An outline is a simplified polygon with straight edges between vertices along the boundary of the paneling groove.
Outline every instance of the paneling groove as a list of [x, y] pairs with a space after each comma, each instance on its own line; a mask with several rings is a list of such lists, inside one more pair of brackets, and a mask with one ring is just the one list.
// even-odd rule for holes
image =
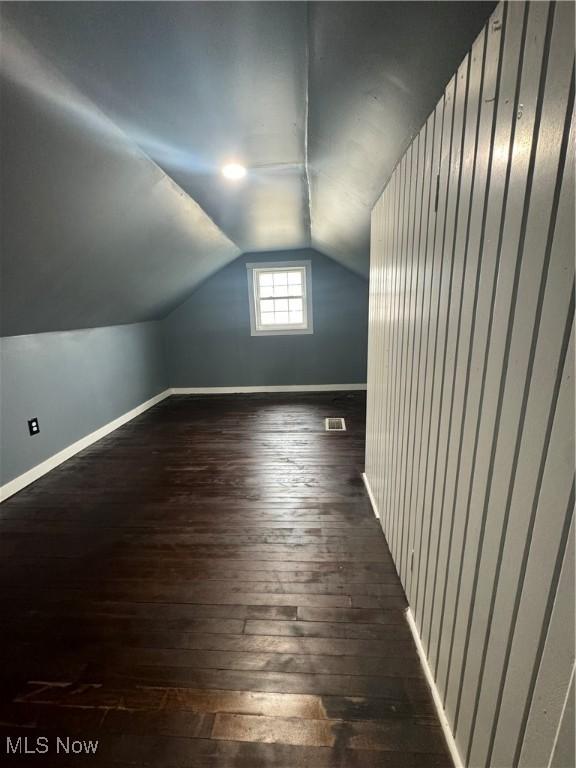
[[501, 3], [450, 82], [440, 102], [396, 168], [372, 214], [366, 476], [463, 762], [471, 766], [530, 766], [550, 760], [572, 674], [575, 652], [560, 631], [559, 616], [575, 621], [570, 579], [574, 499], [574, 64], [574, 6], [570, 3]]

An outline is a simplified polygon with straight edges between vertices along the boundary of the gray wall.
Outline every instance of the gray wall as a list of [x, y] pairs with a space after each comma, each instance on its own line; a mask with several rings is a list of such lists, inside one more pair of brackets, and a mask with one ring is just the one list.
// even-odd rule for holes
[[574, 5], [518, 2], [500, 6], [449, 84], [437, 107], [397, 167], [373, 213], [370, 289], [367, 473], [381, 519], [461, 755], [466, 765], [539, 768], [550, 763], [573, 767], [574, 750], [567, 719], [558, 730], [574, 664], [574, 586], [571, 526], [574, 506], [574, 113]]
[[[269, 254], [245, 255], [205, 282], [190, 298], [163, 321], [80, 330], [7, 337], [0, 339], [0, 485], [9, 481], [168, 387], [251, 386], [274, 384], [364, 383], [366, 379], [367, 309], [367, 281], [312, 250]], [[282, 259], [312, 259], [314, 334], [305, 336], [251, 337], [250, 332], [246, 261]], [[27, 419], [38, 416], [41, 430], [38, 436], [28, 436]]]
[[[2, 424], [0, 448], [0, 485], [8, 482], [74, 442], [149, 399], [166, 388], [158, 323], [143, 323], [78, 331], [60, 332], [0, 338], [0, 419]], [[27, 419], [39, 417], [40, 433], [32, 437], [28, 435]]]
[[[366, 366], [368, 282], [315, 250], [304, 250], [243, 255], [209, 279], [192, 294], [190, 298], [163, 321], [163, 332], [170, 387], [248, 386], [337, 383], [362, 383], [366, 381]], [[259, 337], [251, 337], [246, 262], [311, 259], [314, 325], [314, 333], [310, 335]]]

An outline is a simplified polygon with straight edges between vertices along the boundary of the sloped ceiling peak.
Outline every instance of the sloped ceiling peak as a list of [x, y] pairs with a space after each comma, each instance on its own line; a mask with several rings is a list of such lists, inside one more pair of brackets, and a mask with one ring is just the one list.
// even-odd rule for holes
[[[241, 250], [299, 247], [309, 243], [308, 200], [304, 163], [307, 74], [306, 61], [307, 30], [306, 8], [304, 3], [214, 2], [139, 2], [43, 3], [8, 8], [9, 15], [39, 48], [130, 137], [190, 195]], [[252, 170], [241, 185], [230, 185], [219, 174], [223, 164], [237, 159]]]
[[[4, 76], [3, 129], [5, 220], [10, 222], [3, 242], [3, 292], [20, 298], [3, 302], [3, 334], [131, 321], [162, 314], [212, 272], [242, 252], [315, 247], [362, 275], [368, 272], [369, 212], [393, 167], [492, 10], [495, 3], [331, 2], [178, 2], [4, 3], [1, 14], [69, 83], [91, 113], [105, 114], [123, 141], [124, 154], [88, 129], [91, 122], [70, 120], [70, 114], [38, 99]], [[227, 160], [238, 160], [250, 167], [248, 178], [239, 185], [226, 184], [219, 171]], [[31, 312], [20, 297], [38, 307]]]

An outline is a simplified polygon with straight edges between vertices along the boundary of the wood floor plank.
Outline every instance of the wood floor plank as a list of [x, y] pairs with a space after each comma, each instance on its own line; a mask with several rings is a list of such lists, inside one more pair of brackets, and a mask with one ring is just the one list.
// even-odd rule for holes
[[[406, 602], [390, 553], [362, 486], [365, 399], [363, 393], [289, 394], [274, 395], [171, 397], [81, 453], [0, 506], [0, 655], [11, 662], [0, 667], [0, 736], [97, 738], [99, 751], [89, 759], [94, 768], [446, 768], [451, 763], [405, 616]], [[325, 416], [344, 416], [348, 432], [332, 435], [324, 431]], [[80, 759], [59, 755], [57, 766], [78, 765]], [[37, 755], [17, 763], [52, 766]]]
[[340, 675], [378, 675], [396, 677], [419, 677], [421, 672], [420, 665], [416, 654], [408, 655], [407, 645], [403, 643], [390, 649], [390, 654], [399, 654], [385, 657], [367, 657], [302, 654], [258, 653], [251, 651], [207, 651], [172, 649], [129, 649], [122, 653], [112, 653], [100, 654], [97, 659], [108, 666], [129, 668], [133, 662], [144, 665], [181, 667], [191, 669], [244, 670], [248, 671]]
[[296, 717], [306, 719], [355, 720], [367, 721], [398, 718], [430, 724], [436, 724], [434, 709], [419, 701], [417, 708], [407, 699], [394, 699], [379, 697], [350, 697], [266, 692], [150, 686], [117, 688], [95, 684], [60, 684], [39, 682], [28, 684], [8, 707], [3, 708], [3, 719], [17, 722], [46, 721], [46, 717], [66, 717], [64, 710], [73, 709], [89, 710], [156, 711], [187, 711], [195, 713], [228, 713], [265, 715], [271, 717]]
[[335, 747], [337, 743], [340, 748], [393, 752], [405, 752], [413, 750], [431, 753], [437, 752], [442, 754], [445, 748], [442, 732], [439, 725], [430, 726], [403, 721], [387, 722], [357, 722], [314, 720], [301, 720], [294, 718], [269, 717], [256, 715], [217, 714], [214, 720], [212, 738], [233, 741], [245, 741], [319, 747]]
[[320, 674], [288, 673], [261, 671], [195, 669], [170, 666], [130, 665], [121, 670], [95, 665], [83, 673], [82, 679], [85, 683], [120, 686], [201, 687], [208, 689], [250, 690], [268, 692], [304, 693], [321, 695], [378, 697], [400, 699], [407, 697], [414, 701], [427, 700], [429, 693], [427, 685], [421, 678], [335, 674]]

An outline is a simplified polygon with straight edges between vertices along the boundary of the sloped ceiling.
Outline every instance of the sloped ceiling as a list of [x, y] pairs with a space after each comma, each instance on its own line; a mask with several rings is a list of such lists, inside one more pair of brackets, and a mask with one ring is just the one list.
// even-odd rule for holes
[[[493, 8], [495, 3], [335, 2], [109, 2], [15, 3], [2, 5], [2, 289], [1, 332], [6, 335], [138, 321], [160, 316], [179, 303], [199, 282], [244, 251], [315, 247], [360, 274], [368, 274], [369, 211], [412, 134], [418, 129]], [[248, 177], [239, 183], [226, 182], [220, 174], [221, 165], [234, 159], [249, 167]]]

